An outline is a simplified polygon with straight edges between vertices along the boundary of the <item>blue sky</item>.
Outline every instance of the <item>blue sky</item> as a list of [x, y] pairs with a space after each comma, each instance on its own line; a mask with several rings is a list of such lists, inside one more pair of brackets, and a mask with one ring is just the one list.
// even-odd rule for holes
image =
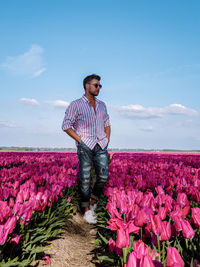
[[61, 130], [62, 123], [67, 105], [73, 100], [82, 96], [84, 92], [82, 81], [85, 76], [94, 73], [99, 74], [102, 78], [101, 82], [103, 86], [98, 97], [107, 104], [112, 126], [110, 148], [179, 149], [200, 149], [200, 49], [200, 19], [199, 15], [200, 5], [199, 0], [170, 0], [166, 1], [154, 0], [131, 1], [107, 0], [96, 1], [40, 0], [0, 1], [0, 32], [1, 36], [0, 49], [0, 146], [71, 147], [75, 147], [74, 141]]

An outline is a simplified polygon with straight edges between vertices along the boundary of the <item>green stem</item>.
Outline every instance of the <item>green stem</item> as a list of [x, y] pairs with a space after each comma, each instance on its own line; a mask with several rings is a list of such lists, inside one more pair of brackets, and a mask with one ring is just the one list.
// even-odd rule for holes
[[127, 259], [127, 255], [128, 249], [127, 247], [123, 248], [122, 247], [123, 255], [123, 264], [126, 264]]
[[164, 263], [165, 257], [165, 241], [163, 241], [162, 244], [162, 263]]
[[160, 246], [159, 233], [158, 235], [157, 233], [157, 238], [158, 248], [159, 254], [161, 254], [160, 247]]
[[51, 204], [48, 211], [48, 216], [47, 217], [49, 221], [49, 217], [51, 212], [52, 204]]
[[186, 249], [188, 249], [188, 239], [186, 237], [185, 241], [186, 245]]
[[140, 235], [142, 241], [143, 235], [143, 227], [141, 227], [140, 230]]
[[126, 213], [124, 213], [124, 222], [126, 222]]

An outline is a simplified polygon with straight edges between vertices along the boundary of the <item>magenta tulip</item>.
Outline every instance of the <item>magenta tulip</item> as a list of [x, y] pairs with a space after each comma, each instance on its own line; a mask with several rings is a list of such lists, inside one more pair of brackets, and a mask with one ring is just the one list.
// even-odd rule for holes
[[127, 226], [128, 232], [129, 233], [133, 233], [138, 234], [140, 229], [141, 228], [137, 226], [132, 222], [134, 221], [130, 221]]
[[192, 211], [192, 215], [191, 216], [196, 226], [200, 227], [200, 208], [196, 207], [197, 208], [192, 208], [191, 211]]
[[181, 218], [177, 216], [174, 216], [173, 221], [174, 219], [174, 225], [177, 232], [181, 231], [182, 229]]
[[155, 266], [150, 256], [148, 255], [143, 255], [140, 261], [139, 267], [155, 267]]
[[127, 229], [126, 229], [121, 228], [117, 230], [116, 246], [117, 247], [119, 248], [128, 247], [130, 246], [130, 239]]
[[138, 259], [141, 259], [142, 255], [143, 255], [147, 254], [145, 253], [146, 249], [144, 242], [141, 240], [137, 240], [139, 241], [134, 241], [134, 250], [136, 253]]
[[181, 213], [181, 217], [182, 219], [186, 218], [186, 217], [188, 214], [190, 210], [190, 204], [187, 204], [183, 209], [182, 207]]
[[6, 241], [9, 233], [9, 229], [4, 226], [5, 225], [0, 225], [0, 245], [3, 245]]
[[43, 257], [43, 258], [45, 262], [45, 263], [50, 265], [51, 263], [50, 257], [47, 255]]
[[134, 221], [135, 221], [135, 225], [141, 227], [145, 224], [151, 221], [151, 215], [153, 215], [153, 210], [149, 208], [145, 207], [147, 208], [141, 208], [143, 209], [139, 210], [137, 215]]
[[170, 239], [171, 235], [171, 227], [169, 222], [167, 221], [163, 221], [162, 224], [162, 232], [159, 237], [161, 241], [166, 241]]
[[115, 250], [116, 245], [114, 240], [110, 239], [108, 245], [109, 243], [109, 251], [112, 252]]
[[186, 206], [189, 202], [186, 194], [184, 193], [178, 193], [177, 197], [177, 201], [176, 201], [178, 205], [180, 205], [182, 207]]
[[186, 238], [190, 239], [194, 237], [195, 235], [195, 233], [189, 222], [190, 221], [182, 220], [181, 219], [182, 233], [185, 238]]
[[172, 267], [176, 265], [174, 264], [179, 264], [176, 266], [183, 267], [184, 267], [184, 263], [178, 251], [175, 247], [168, 247], [167, 250], [167, 254], [166, 267]]
[[133, 252], [135, 251], [131, 252], [128, 259], [128, 263], [127, 263], [126, 267], [137, 267], [138, 266], [137, 263], [137, 257], [135, 252]]
[[156, 235], [158, 234], [159, 236], [162, 232], [162, 222], [159, 216], [157, 215], [153, 215], [155, 216], [151, 216], [151, 222], [152, 232]]
[[10, 243], [13, 243], [18, 244], [21, 237], [21, 235], [13, 234], [12, 239], [11, 237]]
[[12, 233], [14, 229], [16, 226], [17, 220], [16, 216], [13, 216], [9, 218], [4, 225], [5, 228], [8, 229], [8, 233]]
[[158, 212], [158, 215], [162, 221], [163, 220], [166, 218], [168, 211], [169, 210], [165, 207], [161, 207], [160, 205]]

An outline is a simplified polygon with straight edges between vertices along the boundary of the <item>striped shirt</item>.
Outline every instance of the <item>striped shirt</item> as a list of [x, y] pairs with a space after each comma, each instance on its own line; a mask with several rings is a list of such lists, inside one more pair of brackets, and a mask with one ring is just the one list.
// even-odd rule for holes
[[[89, 104], [89, 100], [83, 95], [82, 98], [76, 100], [71, 102], [69, 106], [67, 107], [62, 125], [62, 130], [64, 131], [71, 128], [80, 136], [82, 141], [91, 149], [93, 149], [97, 143], [100, 145], [103, 150], [108, 143], [108, 139], [106, 138], [106, 134], [104, 129], [106, 126], [110, 126], [109, 115], [108, 115], [105, 103], [99, 100], [95, 96], [95, 112], [93, 107]], [[76, 140], [76, 146], [78, 143]]]

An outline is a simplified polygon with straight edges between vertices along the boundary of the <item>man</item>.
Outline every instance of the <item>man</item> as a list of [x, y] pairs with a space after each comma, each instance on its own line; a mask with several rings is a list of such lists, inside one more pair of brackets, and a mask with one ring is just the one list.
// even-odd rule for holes
[[[83, 85], [85, 90], [85, 94], [81, 98], [71, 102], [69, 106], [67, 107], [62, 125], [62, 130], [66, 132], [71, 137], [76, 141], [77, 150], [79, 165], [79, 179], [78, 184], [81, 203], [81, 206], [84, 210], [84, 220], [89, 223], [97, 223], [94, 212], [96, 208], [98, 200], [103, 190], [104, 185], [108, 178], [108, 158], [107, 149], [110, 138], [110, 122], [105, 103], [95, 98], [97, 97], [102, 86], [100, 82], [101, 77], [97, 75], [93, 74], [86, 77], [83, 81]], [[92, 192], [90, 192], [92, 163], [94, 163], [96, 179]]]

